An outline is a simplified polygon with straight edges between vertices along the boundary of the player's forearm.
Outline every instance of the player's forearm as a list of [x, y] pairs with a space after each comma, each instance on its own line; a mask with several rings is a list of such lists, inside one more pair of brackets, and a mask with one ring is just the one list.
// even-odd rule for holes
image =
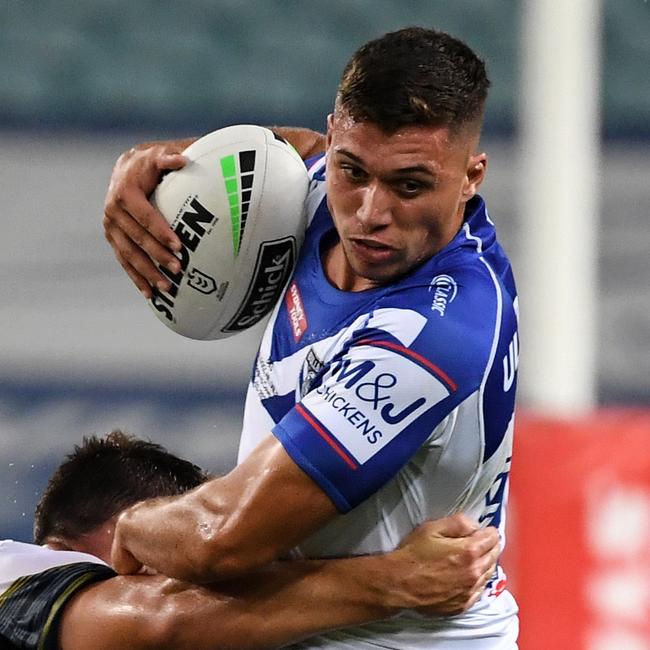
[[209, 594], [210, 588], [195, 588], [177, 593], [175, 610], [186, 612], [186, 617], [174, 619], [165, 647], [216, 650], [224, 648], [250, 650], [279, 647], [328, 630], [386, 618], [413, 601], [405, 596], [398, 562], [391, 563], [390, 557], [371, 556], [366, 557], [327, 561], [283, 562], [253, 572], [245, 578], [216, 585], [216, 600], [212, 602], [197, 599], [197, 593]]
[[280, 562], [253, 572], [245, 578], [213, 586], [196, 586], [158, 576], [130, 576], [114, 578], [94, 585], [79, 594], [66, 606], [61, 625], [61, 650], [80, 650], [91, 646], [97, 650], [125, 647], [135, 650], [254, 650], [279, 647], [334, 628], [364, 623], [386, 617], [412, 602], [404, 590], [403, 563], [395, 554], [327, 561], [296, 561]]
[[298, 152], [304, 160], [325, 151], [326, 145], [326, 139], [325, 135], [309, 129], [297, 127], [282, 127], [274, 126], [270, 129], [288, 141]]
[[133, 148], [137, 150], [145, 150], [157, 146], [162, 146], [178, 154], [188, 147], [198, 139], [198, 137], [189, 137], [189, 138], [149, 141], [137, 144]]
[[[299, 127], [291, 127], [271, 126], [270, 129], [290, 143], [298, 152], [303, 159], [309, 158], [325, 151], [326, 139], [324, 135], [310, 129]], [[198, 137], [191, 137], [182, 139], [159, 141], [150, 141], [136, 145], [135, 149], [139, 149], [143, 150], [156, 146], [164, 146], [175, 152], [181, 152], [198, 139]]]
[[[397, 586], [399, 579], [397, 572], [389, 569], [390, 561], [379, 557], [364, 557], [344, 560], [301, 562], [284, 562], [259, 572], [252, 579], [240, 579], [238, 587], [242, 589], [243, 599], [237, 603], [239, 611], [236, 618], [258, 630], [258, 639], [251, 639], [250, 649], [261, 648], [268, 644], [272, 647], [279, 646], [336, 628], [361, 624], [388, 617], [398, 612], [399, 598]], [[232, 633], [236, 635], [237, 631], [233, 626]]]

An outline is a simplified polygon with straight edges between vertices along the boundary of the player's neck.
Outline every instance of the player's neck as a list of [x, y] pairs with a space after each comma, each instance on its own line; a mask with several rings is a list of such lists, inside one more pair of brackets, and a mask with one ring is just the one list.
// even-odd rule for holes
[[346, 257], [342, 242], [338, 239], [322, 252], [321, 259], [324, 273], [329, 282], [339, 290], [349, 292], [358, 292], [378, 287], [379, 286], [376, 282], [358, 275], [353, 269]]

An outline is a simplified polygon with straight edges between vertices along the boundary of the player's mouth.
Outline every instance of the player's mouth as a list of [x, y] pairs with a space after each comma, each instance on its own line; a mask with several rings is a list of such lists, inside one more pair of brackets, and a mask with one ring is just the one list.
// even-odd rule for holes
[[396, 249], [393, 247], [377, 240], [364, 238], [364, 239], [355, 238], [350, 240], [354, 253], [368, 263], [375, 264], [384, 263], [388, 261], [395, 255]]

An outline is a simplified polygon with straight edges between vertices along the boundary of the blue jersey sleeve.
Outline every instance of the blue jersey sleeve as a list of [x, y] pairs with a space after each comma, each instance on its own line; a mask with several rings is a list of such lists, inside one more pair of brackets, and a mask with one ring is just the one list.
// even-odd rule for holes
[[437, 427], [449, 413], [480, 385], [489, 355], [495, 312], [493, 308], [480, 316], [468, 303], [466, 310], [458, 304], [455, 315], [442, 322], [434, 311], [430, 314], [397, 307], [378, 310], [368, 326], [354, 333], [338, 355], [323, 369], [307, 395], [286, 414], [273, 430], [295, 462], [319, 484], [341, 512], [346, 512], [363, 501], [394, 477], [425, 442], [438, 434]]

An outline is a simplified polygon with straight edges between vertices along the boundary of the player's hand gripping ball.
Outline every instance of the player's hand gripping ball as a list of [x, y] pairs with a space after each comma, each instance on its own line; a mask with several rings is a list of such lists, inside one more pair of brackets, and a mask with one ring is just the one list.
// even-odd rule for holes
[[309, 184], [307, 171], [298, 153], [288, 144], [268, 129], [251, 125], [239, 125], [218, 130], [199, 139], [183, 152], [189, 160], [186, 166], [165, 176], [153, 194], [152, 202], [171, 225], [184, 246], [178, 254], [182, 269], [177, 275], [161, 267], [173, 286], [168, 292], [156, 291], [149, 303], [157, 317], [175, 332], [194, 339], [221, 339], [253, 326], [273, 309], [293, 269], [306, 226], [304, 205]]

